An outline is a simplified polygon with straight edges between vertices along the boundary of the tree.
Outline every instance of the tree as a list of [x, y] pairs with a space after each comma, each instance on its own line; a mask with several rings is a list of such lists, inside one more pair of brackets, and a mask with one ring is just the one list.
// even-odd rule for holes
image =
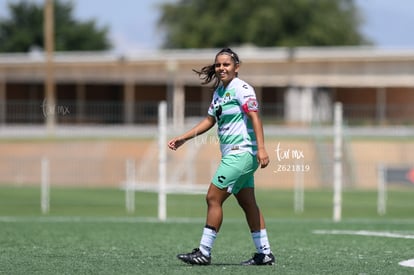
[[161, 8], [162, 14], [158, 22], [159, 27], [165, 31], [166, 35], [163, 47], [168, 48], [198, 48], [221, 47], [229, 45], [236, 45], [251, 44], [262, 47], [281, 46], [291, 47], [300, 46], [328, 46], [369, 44], [370, 42], [364, 38], [359, 29], [362, 19], [353, 0], [239, 0], [235, 1], [221, 0], [214, 1], [196, 0], [179, 0], [178, 2], [163, 4]]
[[[8, 7], [9, 9], [10, 17], [5, 19], [0, 19], [0, 52], [27, 52], [36, 47], [43, 48], [44, 39], [43, 26], [43, 4], [30, 2], [26, 0], [23, 0], [17, 3], [9, 3]], [[54, 8], [55, 16], [55, 51], [76, 51], [105, 50], [111, 47], [109, 40], [107, 37], [108, 31], [107, 27], [98, 28], [96, 23], [93, 19], [82, 23], [77, 21], [72, 17], [73, 7], [72, 2], [64, 2], [56, 0]]]

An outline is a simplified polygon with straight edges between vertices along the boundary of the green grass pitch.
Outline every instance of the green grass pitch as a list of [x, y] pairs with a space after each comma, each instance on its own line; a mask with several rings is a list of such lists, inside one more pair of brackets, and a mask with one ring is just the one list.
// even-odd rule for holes
[[136, 212], [128, 215], [125, 210], [124, 194], [121, 190], [101, 189], [77, 189], [51, 188], [51, 212], [46, 215], [40, 214], [40, 189], [34, 188], [0, 187], [0, 274], [255, 274], [413, 274], [414, 268], [401, 266], [399, 262], [414, 258], [414, 189], [389, 190], [387, 214], [383, 216], [376, 215], [376, 192], [348, 190], [343, 193], [343, 221], [332, 223], [332, 192], [328, 190], [305, 190], [305, 212], [297, 214], [293, 210], [293, 195], [292, 191], [270, 190], [257, 190], [257, 198], [267, 220], [267, 227], [273, 251], [277, 258], [276, 266], [250, 267], [238, 266], [239, 262], [248, 258], [254, 251], [253, 243], [242, 213], [234, 199], [230, 197], [224, 206], [224, 223], [215, 243], [211, 266], [192, 266], [179, 262], [176, 258], [176, 254], [189, 251], [198, 245], [204, 223], [205, 208], [204, 195], [168, 195], [168, 220], [164, 222], [157, 221], [157, 195], [150, 193], [136, 193]]

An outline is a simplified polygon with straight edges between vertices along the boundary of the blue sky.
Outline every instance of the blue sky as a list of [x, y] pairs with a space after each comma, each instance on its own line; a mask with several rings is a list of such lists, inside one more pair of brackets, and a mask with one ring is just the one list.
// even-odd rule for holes
[[[119, 52], [146, 49], [158, 48], [162, 40], [162, 33], [157, 29], [156, 24], [159, 14], [157, 7], [160, 3], [169, 2], [173, 2], [176, 0], [72, 0], [75, 5], [74, 16], [80, 20], [95, 19], [101, 27], [105, 25], [110, 28], [110, 37], [115, 47], [115, 51]], [[365, 18], [365, 22], [361, 31], [379, 47], [407, 47], [414, 48], [414, 0], [356, 0], [357, 5], [359, 6]], [[16, 0], [0, 0], [0, 17], [7, 16], [7, 3], [18, 1]], [[31, 0], [42, 3], [42, 0]]]
[[414, 15], [414, 0], [357, 0], [356, 3], [360, 7], [365, 19], [365, 23], [362, 28], [363, 33], [365, 34], [379, 46], [388, 47], [409, 47], [414, 48]]

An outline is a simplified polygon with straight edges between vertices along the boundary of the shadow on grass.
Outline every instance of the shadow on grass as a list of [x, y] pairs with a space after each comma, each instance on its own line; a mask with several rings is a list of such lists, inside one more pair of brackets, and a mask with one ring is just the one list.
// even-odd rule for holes
[[211, 263], [212, 266], [244, 266], [239, 263]]
[[[246, 265], [242, 265], [241, 263], [222, 263], [218, 262], [220, 263], [212, 263], [209, 265], [199, 265], [195, 264], [179, 263], [176, 265], [190, 266], [188, 267], [197, 266], [205, 267], [212, 266], [235, 266], [246, 267], [250, 267]], [[259, 265], [261, 266], [265, 266], [269, 267], [274, 266], [276, 265]]]

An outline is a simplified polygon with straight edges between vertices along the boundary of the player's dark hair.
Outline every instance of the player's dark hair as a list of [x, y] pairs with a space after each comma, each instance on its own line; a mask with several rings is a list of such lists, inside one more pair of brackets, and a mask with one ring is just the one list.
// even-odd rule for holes
[[[199, 75], [200, 79], [203, 80], [202, 84], [204, 85], [208, 84], [212, 81], [214, 81], [214, 84], [212, 88], [213, 90], [217, 89], [220, 84], [220, 80], [216, 77], [215, 70], [215, 64], [211, 64], [211, 65], [204, 66], [201, 70], [197, 70], [193, 69], [194, 72]], [[235, 64], [240, 64], [240, 61], [238, 55], [233, 51], [229, 48], [224, 48], [218, 52], [215, 57], [215, 61], [218, 55], [224, 54], [229, 55], [233, 60]]]

